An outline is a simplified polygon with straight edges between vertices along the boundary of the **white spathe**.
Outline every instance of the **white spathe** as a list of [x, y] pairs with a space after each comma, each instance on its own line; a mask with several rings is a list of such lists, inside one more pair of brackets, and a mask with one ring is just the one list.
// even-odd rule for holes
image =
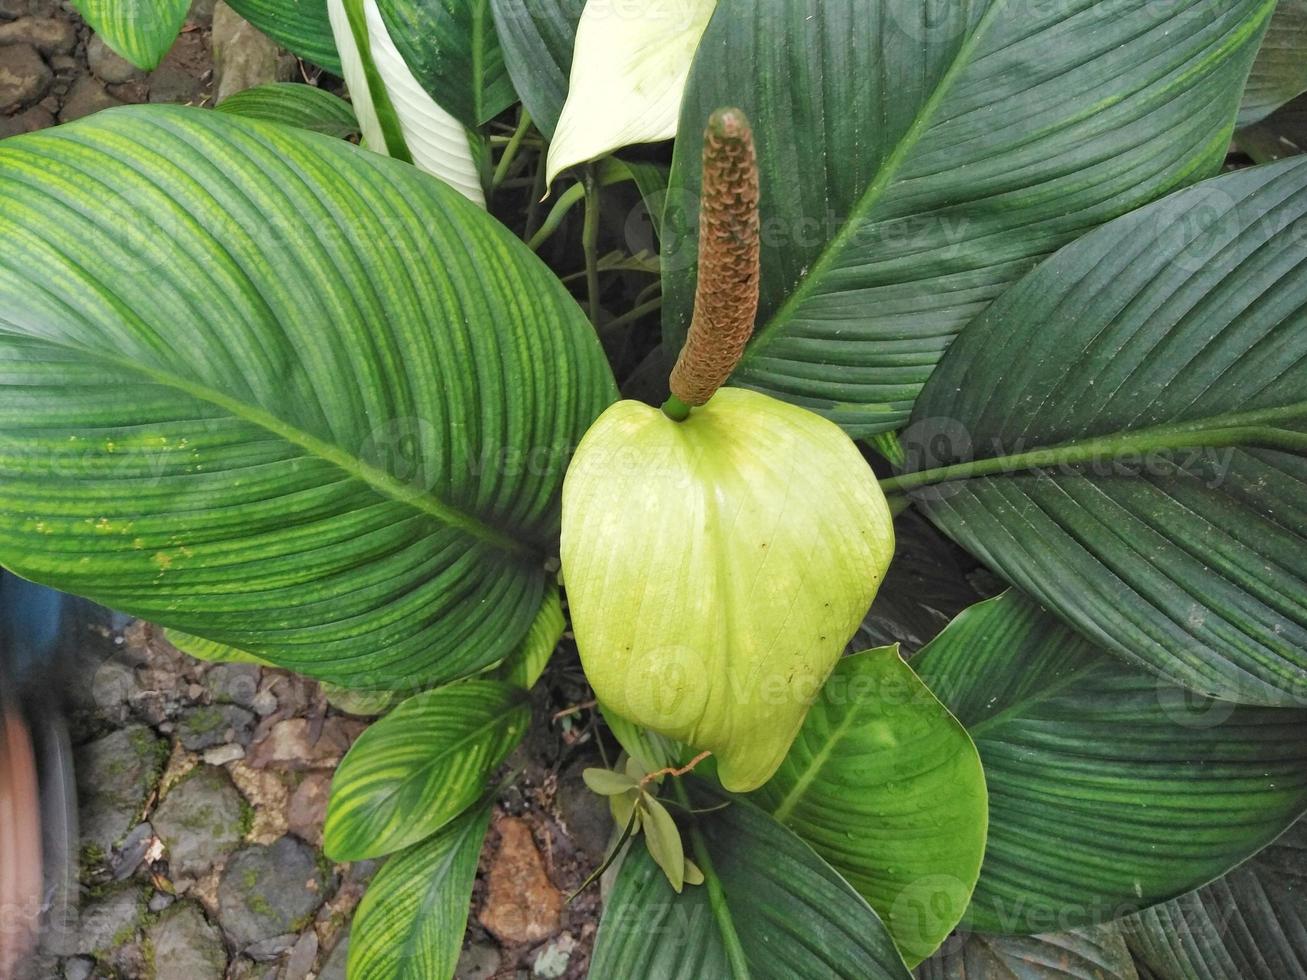
[[547, 179], [551, 181], [564, 169], [631, 144], [663, 140], [675, 135], [682, 97], [695, 51], [716, 5], [716, 0], [649, 0], [641, 5], [626, 0], [588, 0], [578, 26], [567, 98], [549, 150]]
[[[472, 201], [484, 206], [484, 195], [478, 169], [471, 150], [466, 128], [433, 100], [414, 76], [388, 33], [375, 0], [363, 0], [373, 61], [390, 97], [415, 166], [451, 185]], [[353, 101], [365, 146], [385, 155], [386, 146], [358, 48], [355, 42], [343, 0], [328, 0], [328, 14], [341, 60], [344, 77]]]

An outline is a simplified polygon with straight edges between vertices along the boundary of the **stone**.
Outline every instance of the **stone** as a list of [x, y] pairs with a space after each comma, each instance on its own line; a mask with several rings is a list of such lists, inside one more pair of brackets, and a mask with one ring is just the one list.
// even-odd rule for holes
[[245, 839], [252, 843], [270, 844], [287, 833], [288, 823], [286, 814], [290, 792], [285, 774], [275, 770], [260, 770], [250, 768], [244, 760], [230, 766], [229, 772], [236, 784], [252, 807], [253, 820]]
[[27, 0], [0, 0], [0, 21], [7, 20], [12, 20], [25, 15], [29, 13]]
[[490, 943], [470, 943], [462, 949], [455, 971], [455, 980], [492, 980], [499, 972], [502, 960], [502, 953]]
[[93, 73], [104, 82], [115, 84], [143, 78], [144, 73], [110, 48], [99, 35], [93, 35], [88, 43], [86, 53], [88, 66]]
[[139, 888], [130, 886], [109, 893], [86, 904], [80, 912], [77, 928], [67, 934], [74, 948], [61, 951], [102, 956], [115, 948], [133, 939], [142, 917], [144, 906], [143, 896]]
[[314, 846], [321, 848], [323, 841], [323, 826], [330, 794], [331, 774], [326, 772], [312, 772], [307, 774], [291, 794], [287, 810], [287, 818], [290, 831]]
[[154, 841], [154, 831], [150, 823], [141, 823], [131, 831], [120, 845], [115, 850], [109, 861], [108, 867], [114, 879], [120, 881], [125, 880], [131, 876], [141, 864]]
[[210, 57], [207, 35], [203, 32], [195, 31], [181, 34], [155, 70], [149, 74], [150, 101], [154, 103], [173, 103], [198, 104], [204, 100], [203, 95]]
[[533, 962], [532, 975], [549, 980], [558, 980], [566, 974], [572, 954], [578, 945], [575, 939], [570, 933], [564, 933], [543, 947], [537, 954]]
[[150, 898], [147, 905], [148, 910], [154, 914], [159, 913], [172, 906], [176, 901], [175, 897], [165, 892], [155, 892]]
[[0, 139], [35, 131], [55, 125], [55, 117], [48, 111], [40, 105], [35, 105], [12, 116], [0, 116]]
[[102, 83], [91, 75], [83, 75], [75, 81], [63, 103], [59, 116], [61, 122], [69, 122], [108, 108], [124, 104], [109, 94]]
[[214, 7], [212, 40], [214, 69], [214, 98], [218, 103], [232, 94], [257, 85], [279, 81], [288, 81], [295, 77], [296, 60], [268, 37], [241, 17], [226, 2], [217, 2]]
[[147, 797], [154, 788], [167, 755], [167, 744], [143, 726], [131, 726], [112, 733], [74, 751], [79, 797], [79, 816], [83, 846], [97, 849], [102, 857], [107, 856], [138, 822]]
[[221, 934], [207, 919], [199, 906], [192, 902], [182, 900], [166, 911], [148, 929], [147, 936], [153, 953], [154, 965], [153, 980], [223, 980], [227, 966], [227, 955]]
[[499, 836], [499, 844], [490, 865], [485, 902], [478, 917], [481, 924], [504, 943], [538, 943], [558, 932], [564, 897], [550, 881], [528, 824], [519, 818], [504, 815], [494, 823]]
[[331, 874], [319, 865], [315, 852], [307, 845], [292, 836], [284, 836], [271, 845], [254, 845], [237, 852], [227, 864], [219, 888], [219, 919], [238, 949], [243, 950], [256, 943], [300, 930], [306, 925], [326, 897], [333, 883]]
[[270, 690], [265, 689], [260, 691], [255, 697], [252, 706], [253, 710], [261, 717], [265, 717], [276, 712], [279, 706], [278, 701], [275, 694]]
[[126, 104], [140, 104], [148, 101], [149, 91], [148, 86], [144, 80], [136, 80], [123, 83], [106, 85], [106, 91], [113, 97]]
[[243, 746], [236, 744], [229, 744], [206, 749], [203, 754], [203, 759], [206, 764], [217, 766], [224, 766], [232, 762], [239, 761], [245, 757], [245, 750]]
[[89, 980], [92, 976], [96, 966], [96, 961], [91, 957], [78, 956], [67, 959], [63, 967], [63, 980]]
[[187, 16], [187, 22], [198, 26], [207, 27], [211, 25], [214, 17], [215, 0], [194, 0]]
[[297, 935], [293, 933], [286, 933], [281, 935], [253, 943], [244, 949], [244, 955], [257, 962], [263, 963], [280, 960], [292, 947], [297, 940]]
[[262, 672], [259, 665], [244, 663], [226, 663], [214, 665], [207, 674], [205, 680], [214, 702], [233, 704], [252, 711], [259, 686]]
[[254, 717], [252, 712], [233, 704], [221, 704], [196, 707], [184, 712], [177, 725], [178, 739], [184, 747], [192, 752], [232, 742], [247, 742], [253, 733]]
[[597, 865], [606, 857], [613, 828], [613, 822], [607, 800], [590, 791], [583, 781], [582, 773], [585, 768], [599, 764], [597, 760], [581, 759], [570, 765], [560, 775], [555, 801], [559, 817], [568, 831], [568, 838], [588, 864]]
[[202, 764], [169, 791], [152, 816], [155, 830], [167, 847], [171, 871], [175, 874], [193, 878], [201, 875], [220, 862], [240, 845], [243, 835], [247, 805], [225, 770]]
[[346, 934], [335, 946], [327, 958], [317, 980], [347, 980], [346, 970], [348, 961], [349, 939]]
[[283, 969], [281, 980], [307, 980], [313, 969], [317, 958], [318, 944], [317, 934], [310, 928], [304, 932], [297, 940]]
[[13, 45], [30, 45], [44, 55], [69, 54], [75, 49], [77, 37], [73, 26], [68, 20], [28, 16], [20, 18], [11, 22], [0, 24], [0, 46]]
[[15, 44], [0, 48], [0, 113], [6, 113], [41, 100], [49, 89], [53, 81], [53, 74], [34, 47], [27, 44]]
[[368, 726], [362, 721], [335, 716], [324, 721], [316, 741], [313, 737], [313, 726], [308, 718], [283, 719], [275, 723], [265, 737], [251, 748], [247, 755], [247, 763], [254, 768], [274, 767], [292, 770], [303, 770], [321, 768], [334, 768], [340, 761], [354, 740]]

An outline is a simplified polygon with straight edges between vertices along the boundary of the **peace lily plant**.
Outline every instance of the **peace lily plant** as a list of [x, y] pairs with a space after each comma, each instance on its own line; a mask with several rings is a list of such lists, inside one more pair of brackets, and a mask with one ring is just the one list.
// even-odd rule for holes
[[[213, 109], [129, 106], [0, 144], [0, 563], [23, 575], [158, 623], [196, 657], [263, 660], [367, 697], [380, 715], [338, 767], [324, 835], [332, 860], [386, 859], [354, 917], [348, 962], [351, 980], [452, 977], [490, 819], [533, 720], [584, 754], [585, 781], [614, 814], [600, 927], [587, 963], [592, 978], [733, 977], [1287, 977], [1305, 965], [1300, 817], [1307, 807], [1307, 401], [1307, 167], [1301, 157], [1254, 164], [1286, 117], [1276, 108], [1302, 93], [1307, 10], [1295, 0], [925, 4], [912, 0], [787, 0], [626, 4], [609, 0], [240, 0], [232, 6], [305, 60], [345, 79], [350, 102], [308, 84], [256, 88]], [[142, 67], [158, 62], [185, 14], [183, 0], [78, 0], [105, 42]], [[593, 697], [559, 703], [577, 652]]]

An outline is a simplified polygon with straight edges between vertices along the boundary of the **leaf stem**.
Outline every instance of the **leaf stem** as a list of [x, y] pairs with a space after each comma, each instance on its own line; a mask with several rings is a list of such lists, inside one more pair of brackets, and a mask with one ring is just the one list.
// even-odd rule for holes
[[[692, 820], [688, 830], [696, 863], [704, 876], [710, 906], [720, 931], [730, 967], [732, 980], [750, 980], [750, 970], [726, 900], [726, 896], [716, 872], [705, 840], [697, 822]], [[682, 782], [678, 779], [672, 783], [679, 803], [687, 810], [693, 809], [689, 796]]]
[[491, 181], [492, 190], [497, 188], [503, 183], [529, 129], [532, 121], [529, 112], [523, 107], [521, 111], [518, 125], [501, 156]]
[[589, 315], [593, 324], [597, 327], [599, 323], [600, 305], [599, 306], [598, 241], [600, 212], [599, 195], [599, 186], [593, 167], [588, 167], [583, 183], [585, 199], [585, 206], [582, 243], [585, 261]]
[[624, 314], [615, 318], [605, 325], [605, 331], [611, 331], [629, 324], [648, 314], [656, 311], [661, 308], [663, 302], [662, 297], [658, 296], [651, 300], [636, 307]]
[[1185, 423], [1149, 427], [1129, 433], [1119, 433], [1045, 447], [1010, 455], [989, 457], [900, 475], [879, 481], [885, 493], [896, 493], [947, 481], [1010, 473], [1037, 468], [1072, 465], [1147, 453], [1193, 448], [1222, 448], [1248, 445], [1302, 453], [1307, 451], [1307, 432], [1277, 427], [1274, 423], [1307, 419], [1307, 401], [1282, 407], [1216, 416]]
[[[586, 188], [584, 182], [577, 182], [562, 193], [540, 227], [528, 240], [528, 247], [536, 252], [557, 229], [573, 206], [586, 197]], [[601, 175], [598, 180], [599, 187], [634, 179], [628, 175]]]

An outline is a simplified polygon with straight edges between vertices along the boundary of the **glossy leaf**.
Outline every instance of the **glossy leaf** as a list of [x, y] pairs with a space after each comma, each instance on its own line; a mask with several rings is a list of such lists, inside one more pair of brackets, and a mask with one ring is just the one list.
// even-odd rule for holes
[[941, 952], [921, 965], [916, 972], [917, 980], [1138, 980], [1138, 974], [1117, 923], [1097, 927], [1037, 936], [1000, 936], [980, 934], [960, 935], [949, 941]]
[[569, 448], [614, 394], [611, 375], [588, 322], [555, 277], [499, 224], [436, 180], [338, 140], [201, 109], [132, 106], [0, 144], [0, 562], [31, 578], [318, 677], [352, 686], [399, 688], [467, 675], [510, 654], [526, 633], [545, 594], [544, 555], [557, 547], [559, 485]]
[[473, 202], [485, 206], [480, 171], [463, 125], [433, 100], [412, 72], [392, 39], [375, 0], [328, 0], [328, 7], [345, 78], [362, 131], [364, 144], [374, 151], [411, 161], [419, 169], [448, 183]]
[[74, 0], [74, 4], [86, 23], [114, 51], [137, 67], [149, 71], [155, 68], [174, 43], [186, 19], [190, 6], [189, 0]]
[[495, 26], [504, 54], [505, 64], [517, 91], [537, 127], [548, 137], [553, 136], [566, 96], [576, 32], [586, 0], [491, 0]]
[[[870, 907], [804, 843], [763, 812], [740, 800], [700, 818], [699, 825], [710, 862], [693, 855], [707, 880], [704, 885], [686, 887], [678, 896], [641, 843], [634, 844], [623, 862], [601, 923], [589, 971], [592, 977], [653, 978], [722, 978], [746, 975], [757, 980], [821, 977], [836, 980], [905, 980], [909, 975], [887, 932]], [[722, 799], [707, 795], [703, 805], [716, 805]]]
[[1279, 0], [1253, 67], [1244, 94], [1237, 124], [1242, 127], [1258, 122], [1275, 110], [1307, 90], [1307, 0]]
[[527, 634], [518, 647], [493, 673], [493, 677], [525, 689], [531, 689], [541, 676], [560, 640], [566, 625], [558, 588], [552, 585], [547, 587], [544, 600]]
[[326, 0], [229, 0], [229, 4], [238, 14], [292, 53], [339, 76], [343, 71], [329, 19]]
[[972, 928], [1003, 933], [1043, 932], [1101, 922], [1174, 897], [1218, 876], [1275, 838], [1307, 807], [1307, 710], [1234, 705], [1190, 694], [1099, 651], [1017, 592], [1011, 592], [965, 611], [912, 662], [918, 674], [968, 728], [982, 757], [989, 790], [989, 835], [984, 863], [965, 922]]
[[916, 498], [931, 518], [954, 539], [1106, 649], [1197, 691], [1251, 703], [1298, 704], [1307, 686], [1307, 433], [1307, 285], [1300, 227], [1307, 218], [1307, 159], [1225, 175], [1118, 220], [1063, 250], [1015, 287], [963, 332], [924, 391], [904, 440], [915, 469], [1058, 446], [1051, 456], [1020, 464], [989, 459], [991, 474], [924, 487]]
[[430, 96], [465, 126], [474, 128], [494, 117], [518, 99], [505, 66], [494, 27], [489, 0], [378, 0], [378, 7], [389, 34], [412, 73]]
[[694, 53], [717, 0], [650, 0], [638, 5], [616, 6], [601, 0], [586, 5], [577, 28], [567, 96], [548, 150], [548, 182], [570, 166], [600, 157], [626, 145], [664, 140], [675, 136], [682, 95]]
[[831, 675], [779, 771], [753, 799], [806, 841], [870, 903], [887, 926], [910, 966], [931, 955], [961, 918], [980, 870], [986, 840], [987, 798], [980, 757], [966, 732], [900, 658], [897, 648], [889, 647], [844, 657]]
[[351, 980], [437, 980], [453, 976], [461, 953], [478, 859], [491, 816], [489, 806], [469, 811], [432, 837], [390, 858], [370, 883], [355, 914], [350, 935], [348, 974]]
[[216, 107], [218, 111], [227, 112], [247, 118], [279, 123], [343, 138], [359, 133], [360, 127], [351, 105], [337, 96], [314, 86], [296, 83], [269, 83], [245, 89], [226, 98]]
[[676, 350], [689, 323], [693, 302], [701, 133], [712, 110], [734, 104], [748, 112], [758, 145], [762, 187], [763, 289], [757, 333], [733, 381], [821, 412], [858, 436], [900, 427], [940, 356], [963, 326], [1041, 258], [1103, 222], [1219, 169], [1240, 93], [1273, 4], [1267, 0], [1144, 2], [1137, 0], [1093, 0], [1031, 5], [992, 0], [952, 3], [915, 0], [721, 0], [699, 48], [680, 119], [664, 241], [664, 330]]
[[525, 691], [503, 682], [475, 679], [425, 692], [404, 702], [360, 736], [340, 764], [334, 776], [324, 830], [324, 851], [335, 861], [353, 861], [394, 853], [431, 835], [477, 800], [485, 791], [488, 776], [518, 743], [530, 720]]
[[1121, 924], [1132, 951], [1163, 980], [1224, 980], [1228, 978], [1287, 978], [1307, 975], [1307, 841], [1307, 824], [1299, 822], [1278, 840], [1226, 876], [1194, 892], [1126, 919]]

